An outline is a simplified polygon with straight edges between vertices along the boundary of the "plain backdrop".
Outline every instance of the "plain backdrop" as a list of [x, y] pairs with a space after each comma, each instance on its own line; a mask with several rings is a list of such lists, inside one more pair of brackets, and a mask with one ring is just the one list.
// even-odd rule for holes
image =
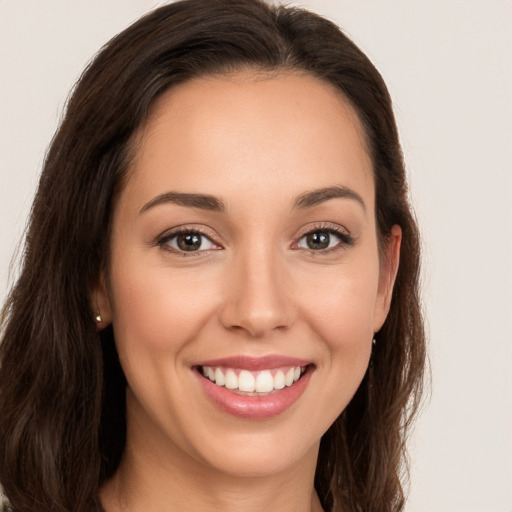
[[[336, 21], [371, 58], [385, 78], [394, 100], [411, 186], [411, 195], [423, 233], [424, 257], [424, 294], [429, 333], [432, 376], [431, 399], [426, 402], [411, 442], [411, 489], [407, 512], [512, 512], [512, 345], [510, 324], [512, 316], [512, 6], [511, 0], [305, 0], [299, 3]], [[46, 149], [59, 120], [68, 92], [87, 62], [108, 39], [158, 3], [153, 0], [0, 0], [0, 299], [2, 303], [16, 272], [7, 273], [16, 246], [21, 238]]]

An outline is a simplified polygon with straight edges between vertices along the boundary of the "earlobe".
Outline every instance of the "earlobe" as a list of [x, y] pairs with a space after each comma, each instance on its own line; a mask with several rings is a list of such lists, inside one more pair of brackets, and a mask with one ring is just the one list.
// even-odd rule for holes
[[94, 313], [94, 319], [97, 324], [98, 330], [102, 330], [110, 324], [112, 323], [112, 313], [106, 280], [103, 273], [102, 273], [93, 288], [92, 299], [92, 306]]
[[387, 237], [386, 244], [380, 267], [379, 278], [377, 303], [375, 313], [375, 319], [374, 332], [380, 330], [386, 318], [390, 308], [391, 300], [394, 286], [399, 266], [401, 241], [402, 239], [402, 231], [400, 225], [394, 225], [391, 229], [390, 233]]

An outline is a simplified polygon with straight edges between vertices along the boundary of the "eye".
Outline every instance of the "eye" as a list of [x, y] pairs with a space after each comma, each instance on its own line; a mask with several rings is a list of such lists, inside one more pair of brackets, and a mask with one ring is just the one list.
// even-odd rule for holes
[[353, 245], [353, 240], [349, 235], [330, 229], [317, 229], [305, 234], [298, 241], [297, 248], [306, 249], [314, 251], [322, 251], [335, 248], [335, 247], [343, 245]]
[[218, 246], [211, 241], [212, 240], [205, 235], [196, 231], [182, 231], [184, 232], [175, 233], [164, 238], [159, 241], [160, 245], [169, 247], [173, 250], [180, 252], [196, 252], [209, 250], [218, 248]]

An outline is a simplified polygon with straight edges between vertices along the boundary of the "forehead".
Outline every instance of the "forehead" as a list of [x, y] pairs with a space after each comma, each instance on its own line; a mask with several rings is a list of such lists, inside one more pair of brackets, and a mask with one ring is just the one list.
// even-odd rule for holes
[[297, 188], [297, 193], [323, 185], [339, 184], [373, 190], [372, 168], [361, 124], [356, 112], [342, 94], [331, 85], [309, 75], [293, 73], [267, 73], [241, 72], [234, 74], [195, 79], [172, 88], [156, 101], [146, 121], [136, 134], [135, 155], [132, 163], [130, 181], [136, 180], [139, 193], [149, 195], [158, 193], [157, 186], [168, 186], [175, 190], [185, 191], [208, 188], [206, 192], [222, 196], [230, 190], [251, 187], [255, 191], [266, 186]]

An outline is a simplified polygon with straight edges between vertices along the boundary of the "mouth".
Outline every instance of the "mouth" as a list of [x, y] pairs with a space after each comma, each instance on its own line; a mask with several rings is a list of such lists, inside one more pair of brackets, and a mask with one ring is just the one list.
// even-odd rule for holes
[[197, 371], [204, 377], [220, 387], [224, 387], [234, 393], [244, 396], [265, 396], [291, 386], [300, 379], [311, 365], [301, 366], [285, 366], [254, 371], [246, 369], [234, 368], [219, 366], [212, 366], [202, 365], [197, 367]]
[[275, 357], [252, 358], [238, 357], [199, 363], [192, 367], [202, 388], [213, 403], [223, 411], [237, 417], [249, 419], [265, 419], [274, 417], [281, 414], [299, 400], [306, 388], [315, 369], [315, 365], [308, 361], [291, 358]]

